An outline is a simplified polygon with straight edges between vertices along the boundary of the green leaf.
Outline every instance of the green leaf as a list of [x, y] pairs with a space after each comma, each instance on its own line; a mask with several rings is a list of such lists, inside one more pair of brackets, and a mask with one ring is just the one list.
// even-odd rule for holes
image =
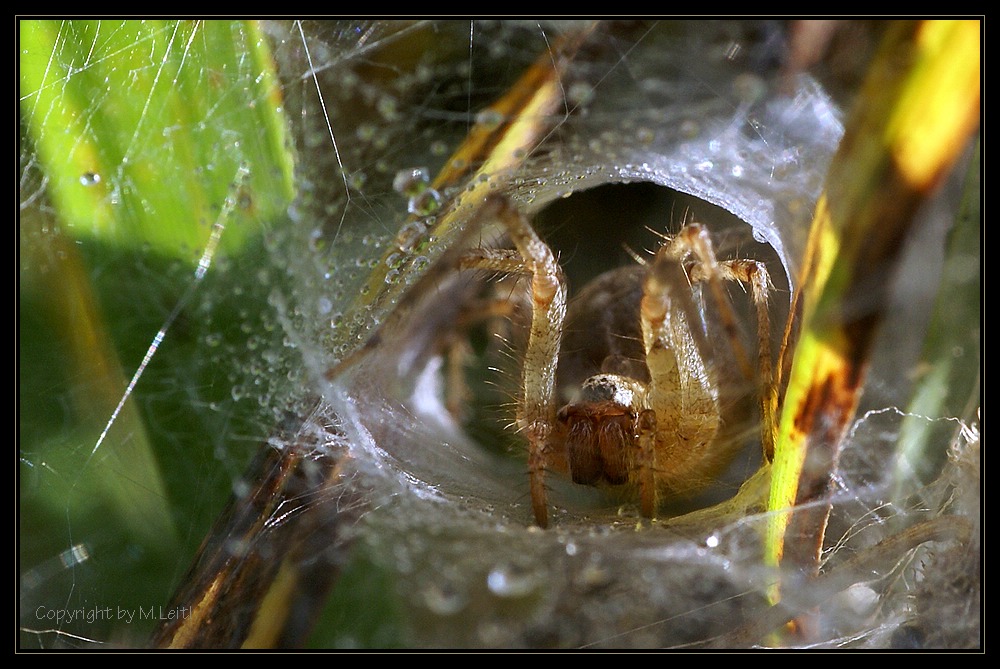
[[[19, 323], [21, 628], [23, 645], [85, 644], [86, 639], [141, 643], [157, 620], [138, 614], [163, 603], [231, 488], [231, 476], [219, 476], [216, 449], [227, 448], [229, 431], [252, 422], [256, 405], [243, 409], [230, 398], [231, 378], [218, 350], [246, 351], [266, 300], [253, 292], [266, 288], [247, 278], [260, 271], [260, 251], [269, 227], [283, 219], [293, 193], [293, 159], [267, 42], [256, 21], [66, 21], [28, 20], [19, 22], [21, 169]], [[82, 614], [58, 625], [38, 612], [103, 611], [105, 607], [132, 612], [133, 621]]]
[[253, 22], [205, 21], [21, 21], [20, 28], [22, 51], [20, 85], [21, 110], [49, 183], [47, 191], [69, 231], [75, 237], [98, 236], [117, 245], [151, 249], [196, 262], [240, 165], [247, 165], [250, 171], [241, 208], [251, 210], [240, 225], [231, 225], [222, 242], [225, 248], [237, 249], [257, 232], [260, 224], [281, 212], [292, 193], [291, 158], [286, 149], [284, 122], [263, 36]]

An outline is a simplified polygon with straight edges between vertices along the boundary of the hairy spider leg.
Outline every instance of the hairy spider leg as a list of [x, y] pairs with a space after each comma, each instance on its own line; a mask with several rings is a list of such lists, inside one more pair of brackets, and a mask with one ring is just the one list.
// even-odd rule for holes
[[771, 359], [770, 340], [770, 319], [768, 311], [768, 296], [773, 287], [764, 263], [747, 259], [717, 260], [708, 231], [700, 223], [690, 222], [665, 244], [670, 255], [679, 260], [691, 255], [698, 260], [689, 270], [689, 281], [706, 281], [719, 310], [722, 323], [744, 375], [753, 379], [753, 370], [750, 366], [738, 334], [735, 316], [722, 285], [722, 281], [736, 281], [750, 286], [750, 295], [756, 309], [757, 322], [758, 356], [757, 376], [759, 389], [762, 430], [762, 450], [769, 463], [773, 458], [778, 406], [778, 391]]
[[[659, 251], [646, 277], [640, 311], [641, 326], [650, 380], [646, 396], [647, 411], [643, 413], [640, 445], [643, 456], [639, 463], [640, 502], [643, 515], [652, 516], [656, 509], [656, 494], [652, 484], [654, 471], [661, 486], [677, 492], [685, 492], [696, 478], [701, 481], [727, 455], [712, 447], [720, 424], [720, 410], [717, 383], [712, 377], [702, 345], [696, 339], [697, 326], [693, 329], [690, 315], [696, 310], [684, 267], [666, 246]], [[646, 453], [650, 450], [655, 454], [651, 460]]]
[[552, 456], [556, 408], [556, 372], [566, 309], [567, 288], [561, 269], [550, 248], [540, 239], [524, 216], [504, 198], [496, 196], [487, 199], [482, 212], [483, 218], [497, 219], [503, 226], [517, 250], [477, 249], [462, 257], [459, 263], [461, 269], [482, 269], [511, 274], [523, 274], [531, 277], [531, 324], [522, 367], [521, 393], [516, 419], [519, 430], [525, 434], [529, 443], [529, 482], [533, 513], [539, 527], [548, 527], [548, 514], [544, 479], [546, 466]]
[[[770, 292], [773, 288], [765, 265], [759, 261], [747, 259], [734, 259], [718, 262], [713, 269], [720, 280], [735, 281], [749, 286], [751, 299], [756, 311], [758, 350], [758, 367], [757, 372], [761, 418], [761, 437], [763, 454], [768, 462], [772, 461], [777, 427], [778, 392], [772, 360], [770, 344], [771, 340], [770, 319], [768, 308]], [[701, 266], [695, 265], [688, 274], [693, 282], [703, 280]]]
[[[772, 287], [765, 266], [758, 261], [741, 259], [717, 261], [706, 230], [698, 223], [689, 223], [675, 236], [668, 239], [658, 252], [646, 280], [641, 311], [641, 321], [651, 380], [646, 402], [653, 415], [645, 418], [646, 427], [640, 426], [641, 468], [652, 462], [659, 479], [666, 488], [681, 491], [694, 481], [717, 470], [730, 456], [729, 450], [710, 447], [719, 429], [720, 414], [719, 399], [707, 363], [707, 345], [699, 327], [691, 327], [697, 317], [697, 309], [690, 292], [690, 283], [705, 282], [718, 306], [726, 334], [741, 365], [748, 364], [735, 325], [735, 318], [722, 285], [722, 281], [736, 281], [749, 286], [757, 317], [758, 363], [757, 373], [761, 416], [761, 446], [765, 459], [772, 460], [776, 427], [777, 390], [774, 386], [770, 347], [770, 321], [768, 311], [768, 294]], [[642, 513], [651, 516], [656, 507], [652, 473], [642, 471], [639, 475]], [[654, 460], [644, 454], [648, 451], [655, 453]]]

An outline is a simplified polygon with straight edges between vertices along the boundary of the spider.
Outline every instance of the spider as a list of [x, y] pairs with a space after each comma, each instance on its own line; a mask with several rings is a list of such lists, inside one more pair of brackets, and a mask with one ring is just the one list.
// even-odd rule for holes
[[[608, 272], [590, 282], [570, 304], [563, 272], [553, 252], [511, 202], [497, 195], [486, 200], [480, 216], [501, 222], [515, 249], [470, 249], [459, 259], [459, 268], [530, 277], [530, 326], [522, 362], [516, 425], [528, 442], [529, 489], [535, 524], [546, 528], [549, 515], [545, 478], [548, 471], [568, 473], [576, 484], [629, 486], [637, 490], [641, 515], [653, 518], [662, 500], [694, 492], [711, 480], [735, 455], [739, 440], [722, 438], [725, 396], [719, 364], [718, 341], [728, 341], [734, 363], [748, 379], [755, 371], [737, 336], [736, 319], [722, 282], [735, 281], [747, 286], [757, 317], [759, 396], [764, 457], [772, 455], [777, 395], [772, 383], [768, 297], [772, 288], [765, 264], [751, 259], [717, 260], [706, 228], [688, 221], [676, 235], [664, 236], [652, 259]], [[692, 286], [706, 284], [725, 336], [718, 338], [705, 333]]]

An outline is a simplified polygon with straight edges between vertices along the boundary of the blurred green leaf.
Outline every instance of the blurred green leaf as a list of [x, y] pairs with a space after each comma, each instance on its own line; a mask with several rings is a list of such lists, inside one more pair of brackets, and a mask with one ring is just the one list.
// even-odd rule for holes
[[241, 205], [254, 210], [240, 226], [230, 226], [222, 242], [225, 248], [237, 249], [258, 231], [258, 225], [282, 211], [292, 192], [291, 168], [277, 92], [264, 38], [254, 22], [204, 21], [21, 21], [20, 28], [22, 51], [20, 79], [21, 110], [49, 181], [48, 193], [73, 236], [100, 236], [118, 245], [157, 250], [165, 255], [197, 260], [209, 237], [213, 223], [241, 163], [252, 171], [244, 190], [254, 199]]
[[956, 416], [966, 420], [975, 419], [970, 412], [978, 406], [981, 335], [981, 240], [982, 236], [980, 148], [978, 144], [967, 173], [961, 208], [947, 241], [948, 247], [938, 296], [921, 358], [921, 374], [905, 420], [901, 425], [897, 481], [910, 481], [914, 476], [925, 484], [938, 472], [947, 455], [941, 444], [952, 443], [946, 433], [953, 433], [959, 428], [952, 422], [929, 423], [929, 419], [939, 416]]
[[[156, 621], [137, 612], [162, 604], [233, 483], [213, 462], [235, 428], [252, 423], [255, 406], [240, 409], [230, 396], [232, 370], [219, 365], [220, 354], [249, 349], [248, 334], [268, 329], [260, 322], [266, 287], [248, 277], [259, 275], [261, 251], [268, 227], [282, 220], [293, 193], [293, 160], [267, 42], [257, 23], [242, 21], [20, 21], [21, 203], [19, 297], [21, 645], [81, 644], [83, 639], [140, 644]], [[134, 621], [95, 615], [55, 624], [38, 611], [130, 610]], [[148, 362], [130, 400], [118, 406], [136, 370]]]

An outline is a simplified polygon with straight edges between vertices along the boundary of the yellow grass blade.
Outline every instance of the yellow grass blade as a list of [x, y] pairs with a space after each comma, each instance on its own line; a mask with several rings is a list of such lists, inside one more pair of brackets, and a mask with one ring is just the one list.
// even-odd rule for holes
[[864, 382], [873, 335], [882, 318], [888, 295], [886, 276], [895, 265], [915, 212], [948, 174], [980, 123], [980, 24], [976, 21], [930, 21], [894, 23], [888, 30], [850, 119], [840, 148], [831, 165], [825, 190], [817, 206], [795, 305], [801, 316], [801, 335], [796, 346], [778, 434], [768, 508], [772, 513], [767, 532], [767, 558], [770, 563], [816, 571], [829, 509], [826, 499], [831, 475], [836, 468], [840, 442], [852, 420]]

